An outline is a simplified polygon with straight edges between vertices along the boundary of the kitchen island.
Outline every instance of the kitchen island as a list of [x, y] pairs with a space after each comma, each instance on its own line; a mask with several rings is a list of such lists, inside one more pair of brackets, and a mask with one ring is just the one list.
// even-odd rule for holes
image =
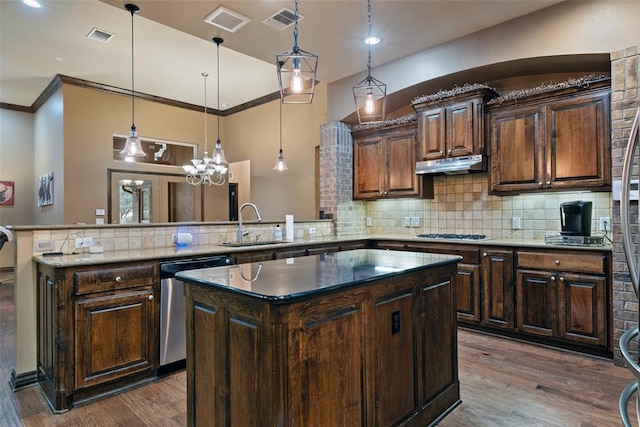
[[187, 321], [187, 399], [188, 425], [224, 426], [328, 426], [393, 425], [422, 426], [434, 424], [460, 403], [457, 360], [455, 287], [452, 280], [460, 257], [436, 254], [363, 249], [349, 251], [181, 272], [176, 275], [185, 285]]

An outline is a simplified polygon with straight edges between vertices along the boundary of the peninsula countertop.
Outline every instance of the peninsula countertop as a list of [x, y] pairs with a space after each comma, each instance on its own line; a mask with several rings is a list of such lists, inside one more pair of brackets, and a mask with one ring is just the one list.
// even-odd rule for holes
[[352, 286], [362, 285], [382, 278], [396, 276], [407, 273], [458, 262], [463, 257], [428, 253], [390, 251], [373, 249], [357, 249], [348, 251], [252, 263], [185, 271], [176, 274], [176, 278], [186, 282], [247, 295], [274, 303], [285, 303]]

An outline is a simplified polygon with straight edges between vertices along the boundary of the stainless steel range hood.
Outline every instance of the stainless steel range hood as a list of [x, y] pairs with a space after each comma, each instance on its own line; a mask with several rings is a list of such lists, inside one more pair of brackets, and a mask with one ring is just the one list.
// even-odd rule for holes
[[425, 161], [420, 161], [416, 163], [416, 174], [438, 174], [442, 173], [451, 175], [467, 173], [471, 171], [486, 171], [483, 155], [474, 155], [472, 156], [467, 156], [455, 157]]

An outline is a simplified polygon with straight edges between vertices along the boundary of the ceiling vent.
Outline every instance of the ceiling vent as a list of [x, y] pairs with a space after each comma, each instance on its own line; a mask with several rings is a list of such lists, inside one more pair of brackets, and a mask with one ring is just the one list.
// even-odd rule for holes
[[[286, 29], [293, 25], [295, 21], [295, 12], [287, 8], [284, 8], [279, 11], [265, 19], [263, 23], [267, 25], [277, 29], [281, 31]], [[299, 21], [305, 18], [299, 14], [298, 17], [298, 21]]]
[[233, 33], [251, 21], [251, 19], [238, 13], [221, 6], [204, 18], [205, 22]]
[[107, 43], [114, 35], [114, 34], [98, 29], [94, 27], [87, 35], [86, 37], [90, 39], [98, 41], [103, 43]]

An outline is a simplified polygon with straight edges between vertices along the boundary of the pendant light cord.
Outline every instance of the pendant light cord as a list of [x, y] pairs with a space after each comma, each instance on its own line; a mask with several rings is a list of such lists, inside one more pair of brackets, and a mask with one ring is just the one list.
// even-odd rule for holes
[[206, 154], [208, 151], [207, 144], [208, 140], [207, 133], [208, 135], [207, 120], [207, 84], [206, 82], [208, 74], [206, 73], [201, 73], [204, 78], [204, 150]]
[[280, 144], [279, 151], [280, 149], [280, 154], [282, 154], [282, 102], [279, 103], [280, 107], [280, 130], [279, 128], [280, 136]]
[[134, 59], [134, 15], [139, 9], [137, 5], [131, 4], [126, 4], [125, 7], [131, 14], [131, 83], [131, 91], [132, 113], [132, 130], [135, 130], [135, 87], [134, 68], [135, 64]]
[[219, 55], [220, 44], [224, 41], [220, 38], [215, 38], [213, 39], [217, 46], [217, 111], [217, 144], [220, 144], [220, 83], [219, 85], [220, 79]]
[[295, 0], [295, 5], [294, 26], [294, 33], [293, 31], [294, 39], [294, 43], [293, 52], [295, 53], [299, 53], [298, 40], [298, 0]]
[[370, 0], [368, 0], [367, 3], [368, 11], [367, 9], [368, 15], [368, 37], [369, 43], [367, 44], [368, 46], [368, 60], [367, 64], [368, 72], [368, 78], [370, 81], [371, 77], [371, 42], [370, 44], [371, 38], [372, 29], [371, 22], [371, 4]]

